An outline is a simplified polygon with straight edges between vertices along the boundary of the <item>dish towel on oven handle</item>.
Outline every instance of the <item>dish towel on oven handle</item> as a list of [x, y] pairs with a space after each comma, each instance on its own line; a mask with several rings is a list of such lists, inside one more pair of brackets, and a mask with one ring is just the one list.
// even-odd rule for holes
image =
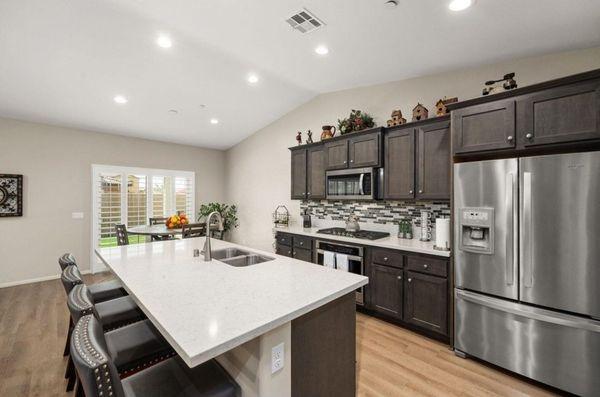
[[323, 265], [330, 268], [335, 269], [336, 267], [335, 259], [336, 255], [334, 252], [326, 251], [324, 251], [323, 258]]
[[348, 272], [349, 270], [349, 262], [348, 255], [344, 254], [338, 254], [340, 253], [336, 254], [336, 259], [337, 269], [340, 270]]

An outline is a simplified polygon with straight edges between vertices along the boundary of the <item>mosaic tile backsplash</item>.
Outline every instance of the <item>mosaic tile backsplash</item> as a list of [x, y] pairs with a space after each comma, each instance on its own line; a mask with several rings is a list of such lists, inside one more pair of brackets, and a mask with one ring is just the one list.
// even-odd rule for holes
[[435, 201], [363, 201], [333, 201], [324, 200], [320, 201], [302, 201], [300, 207], [303, 212], [306, 208], [310, 214], [318, 219], [341, 220], [346, 220], [348, 216], [353, 214], [359, 216], [359, 222], [364, 222], [384, 224], [396, 224], [400, 220], [409, 218], [413, 221], [419, 219], [421, 210], [426, 210], [432, 212], [432, 219], [440, 217], [450, 217], [450, 203], [443, 201], [439, 202]]

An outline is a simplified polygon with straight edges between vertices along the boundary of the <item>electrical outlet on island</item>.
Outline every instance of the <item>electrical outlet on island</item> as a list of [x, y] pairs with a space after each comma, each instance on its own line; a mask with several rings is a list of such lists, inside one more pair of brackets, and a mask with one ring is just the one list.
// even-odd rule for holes
[[282, 369], [284, 365], [284, 343], [281, 343], [276, 346], [272, 348], [272, 361], [271, 359], [272, 374]]

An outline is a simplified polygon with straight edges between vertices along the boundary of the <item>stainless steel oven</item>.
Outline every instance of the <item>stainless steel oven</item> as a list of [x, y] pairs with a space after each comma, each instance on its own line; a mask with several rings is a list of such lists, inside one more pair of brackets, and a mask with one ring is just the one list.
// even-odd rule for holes
[[362, 200], [378, 199], [382, 197], [383, 179], [383, 168], [358, 168], [351, 169], [327, 171], [326, 175], [327, 181], [327, 199], [338, 200]]
[[[325, 261], [326, 252], [330, 252], [334, 259], [333, 267], [341, 270], [342, 266], [338, 267], [338, 262], [341, 258], [342, 254], [347, 257], [347, 271], [364, 276], [364, 252], [363, 247], [347, 244], [343, 244], [335, 242], [316, 240], [315, 262], [321, 265], [324, 265]], [[361, 287], [356, 290], [356, 303], [360, 305], [364, 305], [364, 288]]]

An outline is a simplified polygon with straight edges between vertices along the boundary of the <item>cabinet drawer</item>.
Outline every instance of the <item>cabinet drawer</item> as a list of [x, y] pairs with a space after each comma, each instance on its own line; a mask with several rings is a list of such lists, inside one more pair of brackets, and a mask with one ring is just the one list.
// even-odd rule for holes
[[396, 251], [384, 249], [372, 249], [372, 262], [376, 264], [385, 265], [394, 267], [398, 268], [402, 268], [404, 264], [403, 263], [404, 255], [401, 253]]
[[293, 253], [293, 257], [296, 259], [308, 262], [312, 262], [312, 250], [308, 249], [298, 248], [294, 248]]
[[277, 233], [277, 235], [276, 239], [278, 244], [282, 245], [291, 246], [292, 244], [292, 236], [287, 234], [279, 233]]
[[448, 262], [444, 260], [418, 256], [408, 256], [407, 258], [406, 269], [422, 273], [427, 274], [443, 277], [447, 277]]
[[292, 257], [292, 249], [290, 246], [282, 245], [278, 243], [277, 242], [276, 249], [276, 254], [289, 257]]
[[293, 245], [294, 247], [306, 249], [311, 250], [312, 248], [312, 240], [310, 237], [298, 235], [294, 235], [293, 240]]

